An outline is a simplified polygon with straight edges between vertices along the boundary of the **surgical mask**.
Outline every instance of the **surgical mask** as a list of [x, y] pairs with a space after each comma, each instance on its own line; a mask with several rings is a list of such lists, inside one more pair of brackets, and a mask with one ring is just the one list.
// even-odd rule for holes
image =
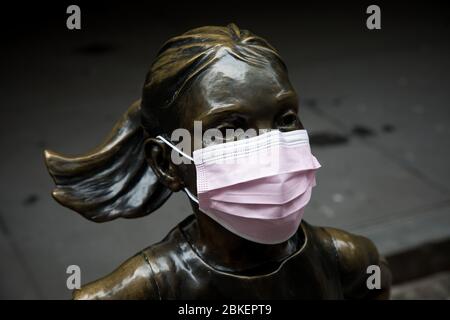
[[282, 132], [275, 130], [257, 136], [241, 140], [218, 144], [194, 151], [192, 157], [183, 152], [162, 136], [157, 137], [176, 151], [195, 163], [197, 180], [197, 198], [185, 187], [186, 194], [199, 205], [199, 209], [218, 223], [230, 231], [248, 240], [264, 244], [274, 244], [284, 242], [294, 235], [298, 228], [303, 217], [305, 207], [311, 199], [312, 188], [316, 185], [315, 178], [315, 171], [321, 166], [316, 158], [312, 155], [306, 130], [298, 130], [287, 132]]

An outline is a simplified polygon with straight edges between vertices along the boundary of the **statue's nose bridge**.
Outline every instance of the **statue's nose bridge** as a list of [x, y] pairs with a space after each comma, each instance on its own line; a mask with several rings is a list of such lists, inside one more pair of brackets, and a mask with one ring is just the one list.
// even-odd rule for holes
[[276, 129], [276, 127], [274, 127], [274, 122], [271, 116], [268, 116], [263, 119], [259, 119], [254, 122], [254, 124], [252, 124], [252, 128], [253, 128], [258, 132], [269, 129]]

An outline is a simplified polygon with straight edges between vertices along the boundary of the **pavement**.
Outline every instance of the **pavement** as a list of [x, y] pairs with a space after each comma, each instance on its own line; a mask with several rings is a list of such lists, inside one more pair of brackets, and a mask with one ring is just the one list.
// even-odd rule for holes
[[[364, 14], [301, 9], [297, 12], [261, 10], [251, 15], [247, 11], [237, 14], [225, 11], [208, 15], [186, 13], [181, 9], [171, 8], [158, 12], [140, 6], [131, 13], [106, 10], [102, 21], [89, 20], [79, 33], [65, 29], [64, 23], [52, 24], [5, 40], [2, 51], [0, 147], [2, 151], [0, 161], [0, 295], [0, 299], [68, 299], [71, 293], [66, 286], [66, 267], [73, 264], [80, 266], [84, 283], [105, 275], [134, 253], [163, 238], [170, 229], [190, 213], [186, 195], [174, 194], [165, 205], [152, 215], [144, 218], [95, 224], [60, 206], [51, 197], [52, 183], [43, 163], [43, 150], [47, 148], [69, 155], [75, 155], [95, 147], [130, 104], [139, 97], [145, 74], [158, 48], [166, 39], [196, 26], [233, 22], [266, 38], [279, 49], [288, 66], [291, 80], [301, 97], [300, 117], [311, 135], [313, 152], [322, 164], [313, 196], [304, 218], [313, 224], [337, 227], [370, 237], [384, 255], [392, 255], [424, 243], [450, 238], [450, 106], [450, 70], [448, 34], [450, 26], [445, 11], [383, 11], [382, 30], [365, 30]], [[394, 292], [397, 298], [420, 298], [411, 287], [400, 287]], [[433, 280], [448, 289], [448, 273]]]
[[450, 272], [444, 272], [435, 274], [409, 282], [405, 284], [392, 287], [391, 296], [391, 300], [434, 300], [438, 299], [443, 300], [450, 300]]

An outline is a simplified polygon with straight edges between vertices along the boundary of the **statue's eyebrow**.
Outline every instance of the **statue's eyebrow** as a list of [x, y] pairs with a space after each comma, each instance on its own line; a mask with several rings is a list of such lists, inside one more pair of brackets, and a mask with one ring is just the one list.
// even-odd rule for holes
[[226, 115], [232, 113], [242, 113], [242, 107], [238, 104], [229, 104], [220, 107], [212, 108], [209, 110], [201, 114], [197, 119], [198, 121], [209, 120], [208, 118], [214, 118], [225, 114]]
[[277, 102], [279, 107], [283, 110], [290, 109], [294, 109], [298, 111], [299, 104], [298, 97], [295, 91], [288, 90], [290, 91], [285, 91], [278, 94], [276, 98], [278, 102]]
[[296, 91], [288, 90], [284, 90], [282, 91], [276, 95], [276, 99], [279, 101], [288, 100], [293, 100], [293, 99], [297, 100], [297, 94], [294, 92]]

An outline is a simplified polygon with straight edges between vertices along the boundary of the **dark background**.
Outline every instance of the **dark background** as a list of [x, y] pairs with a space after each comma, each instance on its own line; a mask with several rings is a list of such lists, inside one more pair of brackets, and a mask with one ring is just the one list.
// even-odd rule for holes
[[[279, 50], [289, 69], [291, 80], [301, 97], [300, 118], [310, 133], [314, 152], [323, 166], [318, 175], [318, 184], [305, 216], [310, 223], [338, 227], [370, 237], [384, 254], [395, 257], [425, 245], [444, 242], [450, 237], [450, 159], [449, 52], [449, 11], [444, 1], [422, 1], [360, 2], [354, 1], [314, 2], [246, 2], [226, 1], [153, 3], [149, 1], [112, 2], [108, 1], [57, 1], [53, 2], [20, 2], [1, 4], [1, 13], [0, 144], [0, 298], [63, 299], [71, 297], [66, 285], [66, 267], [72, 264], [81, 266], [83, 283], [105, 275], [137, 251], [159, 240], [190, 211], [184, 194], [176, 194], [157, 212], [148, 217], [134, 220], [118, 220], [103, 224], [95, 224], [60, 206], [51, 198], [52, 182], [45, 169], [42, 152], [47, 148], [69, 155], [81, 154], [98, 144], [129, 105], [139, 97], [145, 74], [158, 49], [167, 39], [195, 27], [206, 25], [225, 25], [232, 22], [265, 38]], [[382, 30], [369, 31], [366, 27], [366, 9], [369, 4], [378, 4], [381, 8]], [[71, 31], [66, 28], [66, 7], [71, 4], [80, 4], [82, 29]], [[439, 272], [431, 284], [446, 297], [450, 283], [448, 275]], [[430, 270], [430, 260], [420, 255], [413, 260], [416, 269]], [[396, 289], [396, 298], [415, 297], [411, 288], [403, 285]]]

